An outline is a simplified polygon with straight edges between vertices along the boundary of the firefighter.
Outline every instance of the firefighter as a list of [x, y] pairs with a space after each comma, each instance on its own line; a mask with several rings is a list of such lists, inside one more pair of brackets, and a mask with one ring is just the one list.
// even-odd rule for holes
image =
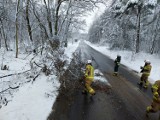
[[94, 79], [94, 69], [92, 65], [92, 60], [87, 60], [86, 68], [85, 73], [85, 82], [84, 80], [85, 84], [85, 88], [84, 91], [81, 92], [84, 94], [88, 93], [92, 96], [93, 95], [95, 95], [95, 91], [94, 90], [91, 86], [92, 83]]
[[114, 62], [115, 64], [114, 68], [114, 72], [113, 75], [117, 76], [118, 74], [118, 69], [120, 65], [121, 57], [120, 55], [117, 55], [117, 57]]
[[153, 100], [151, 106], [148, 106], [146, 110], [146, 115], [148, 118], [148, 113], [154, 113], [160, 110], [160, 80], [157, 80], [152, 86], [151, 91], [152, 89], [153, 96]]
[[[149, 84], [148, 78], [150, 74], [152, 68], [151, 63], [149, 60], [146, 60], [144, 61], [145, 63], [144, 67], [141, 66], [141, 70], [142, 68], [141, 73], [142, 73], [139, 84], [141, 87], [143, 85], [143, 87], [147, 89]], [[144, 85], [142, 84], [144, 83]]]

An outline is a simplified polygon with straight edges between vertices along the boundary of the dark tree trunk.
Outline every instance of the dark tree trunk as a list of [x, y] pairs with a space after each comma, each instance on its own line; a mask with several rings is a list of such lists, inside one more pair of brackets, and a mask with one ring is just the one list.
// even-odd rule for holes
[[57, 35], [58, 33], [58, 25], [59, 15], [59, 11], [62, 1], [60, 0], [58, 0], [58, 2], [55, 15], [55, 24], [54, 29], [55, 27], [55, 33], [53, 34]]
[[138, 7], [137, 20], [137, 31], [136, 44], [136, 51], [134, 52], [139, 53], [139, 48], [140, 50], [139, 46], [140, 48], [140, 24], [141, 20], [140, 22], [141, 12], [141, 7], [143, 6], [139, 5]]
[[48, 1], [48, 8], [47, 5], [46, 0], [44, 0], [45, 5], [47, 13], [47, 16], [48, 26], [51, 37], [53, 36], [52, 31], [52, 25], [51, 18], [51, 14], [49, 6], [50, 2], [49, 4], [49, 0]]
[[30, 23], [29, 14], [29, 4], [30, 0], [27, 0], [26, 9], [26, 15], [27, 27], [29, 36], [31, 41], [33, 41], [32, 36], [32, 32]]
[[2, 25], [1, 28], [2, 32], [1, 30], [1, 34], [3, 37], [4, 41], [6, 50], [8, 51], [7, 38], [7, 37], [5, 33], [3, 23], [2, 19], [0, 19], [1, 25]]

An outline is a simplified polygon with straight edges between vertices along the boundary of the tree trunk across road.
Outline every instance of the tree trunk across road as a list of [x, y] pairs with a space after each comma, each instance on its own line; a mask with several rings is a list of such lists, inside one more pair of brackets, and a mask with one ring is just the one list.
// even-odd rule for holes
[[145, 113], [146, 107], [151, 104], [152, 98], [150, 87], [146, 90], [143, 88], [140, 89], [138, 85], [137, 86], [137, 81], [138, 83], [140, 78], [138, 77], [134, 71], [128, 69], [125, 66], [121, 65], [119, 71], [119, 76], [114, 76], [112, 75], [114, 67], [114, 61], [112, 60], [108, 57], [100, 53], [89, 46], [82, 42], [81, 42], [77, 50], [81, 50], [81, 56], [83, 60], [92, 59], [93, 61], [93, 66], [97, 69], [101, 70], [101, 71], [104, 75], [111, 85], [111, 88], [106, 92], [96, 90], [96, 95], [94, 95], [92, 100], [88, 98], [89, 97], [81, 94], [81, 89], [79, 89], [75, 90], [73, 94], [69, 97], [64, 96], [62, 95], [66, 93], [61, 93], [58, 97], [57, 101], [56, 102], [53, 106], [52, 111], [49, 117], [48, 116], [48, 120], [158, 120], [158, 113], [152, 114], [149, 115], [149, 118], [146, 118]]

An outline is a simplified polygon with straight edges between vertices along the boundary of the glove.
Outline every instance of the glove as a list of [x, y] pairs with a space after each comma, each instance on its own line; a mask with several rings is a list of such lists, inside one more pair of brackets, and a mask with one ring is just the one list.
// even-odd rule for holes
[[84, 75], [85, 79], [88, 75], [86, 74]]
[[140, 69], [143, 69], [142, 65], [141, 67], [140, 65]]

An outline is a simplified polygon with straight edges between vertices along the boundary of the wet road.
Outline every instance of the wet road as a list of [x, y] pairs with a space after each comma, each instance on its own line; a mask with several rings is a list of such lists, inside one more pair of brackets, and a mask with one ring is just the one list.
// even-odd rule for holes
[[51, 114], [48, 118], [48, 120], [158, 120], [158, 114], [150, 114], [150, 117], [148, 118], [145, 117], [145, 110], [148, 105], [150, 105], [152, 96], [151, 94], [150, 87], [148, 90], [142, 89], [144, 88], [140, 89], [137, 85], [139, 78], [134, 72], [128, 69], [124, 66], [123, 65], [121, 66], [119, 71], [120, 75], [117, 77], [112, 75], [113, 71], [114, 62], [106, 56], [100, 53], [82, 42], [77, 50], [82, 52], [81, 53], [82, 60], [92, 59], [94, 63], [93, 62], [94, 67], [100, 69], [101, 71], [112, 86], [110, 90], [108, 90], [108, 92], [97, 91], [97, 93], [93, 98], [92, 100], [87, 97], [89, 96], [82, 95], [80, 90], [75, 91], [74, 95], [74, 100], [71, 102], [67, 102], [67, 99], [63, 97], [54, 104], [52, 113]]

